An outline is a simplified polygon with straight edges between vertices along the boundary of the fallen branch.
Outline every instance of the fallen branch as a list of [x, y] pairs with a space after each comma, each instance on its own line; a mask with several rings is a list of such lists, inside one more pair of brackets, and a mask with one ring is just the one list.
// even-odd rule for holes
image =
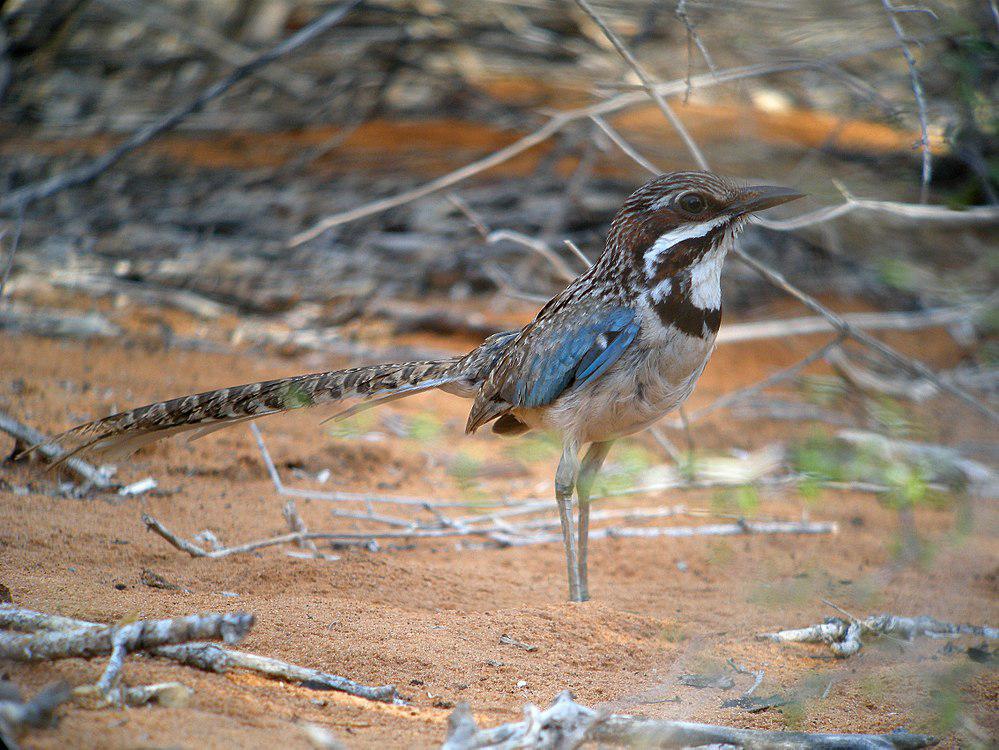
[[[148, 650], [150, 655], [166, 658], [200, 669], [217, 673], [224, 673], [233, 668], [249, 669], [272, 677], [303, 683], [317, 689], [339, 690], [359, 697], [386, 702], [402, 702], [393, 686], [366, 686], [343, 677], [269, 658], [224, 648], [215, 644], [199, 642], [156, 647]], [[0, 605], [0, 629], [10, 629], [28, 632], [47, 631], [54, 633], [107, 630], [102, 624], [34, 611], [9, 605]]]
[[862, 750], [902, 749], [928, 747], [937, 743], [936, 738], [899, 731], [879, 735], [857, 734], [826, 734], [742, 729], [689, 722], [644, 719], [622, 714], [603, 715], [575, 702], [568, 690], [558, 695], [549, 708], [543, 711], [531, 703], [524, 707], [524, 720], [487, 729], [478, 728], [468, 703], [459, 704], [449, 717], [447, 736], [441, 750], [469, 750], [487, 748], [507, 750], [530, 747], [536, 750], [574, 750], [585, 743], [663, 749], [726, 745], [751, 750], [776, 747], [794, 750], [846, 747]]
[[[18, 441], [26, 445], [38, 445], [38, 452], [49, 459], [61, 457], [65, 451], [61, 448], [48, 442], [49, 438], [37, 430], [18, 421], [5, 413], [0, 412], [0, 430], [12, 436]], [[114, 470], [95, 467], [80, 458], [72, 457], [63, 462], [62, 466], [78, 476], [88, 484], [101, 489], [107, 489], [113, 486], [110, 480]]]
[[960, 625], [939, 621], [928, 616], [900, 617], [882, 613], [859, 620], [836, 617], [827, 618], [823, 623], [804, 628], [785, 630], [757, 635], [757, 640], [767, 640], [780, 643], [825, 643], [838, 658], [846, 658], [858, 652], [862, 648], [861, 633], [866, 632], [879, 636], [895, 637], [910, 641], [919, 635], [934, 638], [949, 638], [964, 635], [972, 635], [994, 640], [999, 638], [999, 629], [985, 626]]
[[271, 677], [299, 683], [306, 687], [319, 690], [335, 690], [371, 700], [392, 703], [403, 703], [394, 685], [372, 686], [363, 685], [347, 678], [263, 656], [223, 648], [214, 644], [206, 643], [164, 647], [151, 652], [155, 655], [162, 656], [207, 671], [224, 673], [234, 668], [246, 669]]
[[[87, 627], [69, 631], [46, 631], [30, 633], [0, 633], [0, 657], [16, 661], [37, 661], [67, 658], [86, 658], [115, 653], [119, 662], [126, 654], [159, 646], [206, 639], [221, 639], [228, 643], [239, 642], [253, 625], [254, 619], [250, 614], [239, 612], [234, 614], [215, 614], [193, 615], [171, 619], [140, 621], [121, 626]], [[8, 607], [0, 607], [1, 612]]]

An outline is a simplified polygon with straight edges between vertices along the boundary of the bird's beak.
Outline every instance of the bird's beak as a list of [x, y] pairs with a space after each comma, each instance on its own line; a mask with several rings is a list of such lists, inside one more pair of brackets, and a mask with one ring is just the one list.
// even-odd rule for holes
[[791, 201], [804, 197], [802, 193], [785, 187], [765, 185], [757, 185], [742, 189], [737, 200], [733, 202], [731, 209], [733, 213], [739, 216], [760, 211]]

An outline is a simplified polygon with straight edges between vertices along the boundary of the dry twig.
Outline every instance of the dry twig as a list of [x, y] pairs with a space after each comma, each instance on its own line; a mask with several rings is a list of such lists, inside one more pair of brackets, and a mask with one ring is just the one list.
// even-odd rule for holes
[[873, 615], [863, 619], [832, 617], [820, 624], [798, 629], [785, 630], [757, 635], [757, 640], [768, 640], [780, 643], [825, 643], [838, 658], [846, 658], [858, 652], [862, 648], [861, 633], [867, 632], [880, 636], [899, 638], [910, 641], [919, 636], [934, 638], [949, 638], [964, 635], [972, 635], [989, 639], [999, 639], [999, 629], [986, 626], [961, 625], [939, 621], [928, 616], [902, 617], [887, 614]]
[[[39, 445], [38, 451], [47, 458], [57, 458], [63, 455], [63, 449], [53, 444], [49, 444], [47, 436], [0, 411], [0, 430], [12, 436], [21, 443], [27, 445]], [[103, 467], [98, 468], [79, 458], [73, 457], [65, 461], [62, 465], [82, 479], [87, 485], [96, 487], [100, 489], [107, 489], [113, 486], [110, 479], [114, 471]]]
[[866, 750], [883, 750], [893, 748], [923, 748], [937, 743], [933, 737], [899, 732], [877, 735], [851, 734], [823, 734], [743, 729], [681, 721], [653, 720], [618, 714], [604, 715], [575, 702], [568, 691], [564, 691], [543, 711], [531, 703], [524, 707], [524, 720], [487, 729], [479, 729], [467, 703], [460, 704], [449, 717], [447, 738], [441, 750], [470, 750], [477, 749], [510, 750], [529, 747], [538, 750], [573, 750], [588, 743], [607, 745], [666, 749], [708, 746], [736, 747], [757, 750], [776, 747], [797, 750], [844, 747]]
[[[306, 684], [317, 689], [337, 690], [368, 699], [386, 702], [401, 702], [393, 686], [366, 686], [346, 678], [274, 659], [224, 648], [215, 644], [203, 642], [161, 646], [149, 649], [151, 655], [167, 658], [202, 670], [220, 673], [236, 668], [248, 669], [273, 677]], [[44, 631], [56, 633], [109, 630], [106, 625], [0, 604], [0, 628], [29, 632]]]
[[917, 105], [921, 136], [920, 143], [922, 154], [922, 169], [920, 202], [925, 204], [928, 200], [930, 183], [932, 176], [931, 148], [929, 138], [927, 116], [927, 107], [923, 89], [917, 69], [917, 63], [908, 46], [908, 40], [897, 17], [900, 12], [924, 12], [936, 19], [936, 15], [930, 9], [909, 7], [903, 8], [897, 8], [888, 0], [881, 0], [896, 36], [900, 43], [900, 47], [908, 68], [912, 88]]
[[[664, 96], [660, 93], [649, 75], [620, 39], [594, 10], [586, 0], [576, 0], [577, 5], [593, 20], [639, 78], [645, 90], [677, 132], [701, 169], [708, 170], [708, 164], [703, 154], [681, 121], [666, 101]], [[689, 74], [686, 79], [688, 92], [691, 86]]]

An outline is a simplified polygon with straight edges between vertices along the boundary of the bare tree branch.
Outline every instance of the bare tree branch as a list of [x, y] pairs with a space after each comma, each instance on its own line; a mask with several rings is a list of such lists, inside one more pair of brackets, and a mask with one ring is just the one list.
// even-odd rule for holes
[[917, 105], [921, 136], [920, 145], [922, 153], [922, 169], [920, 203], [928, 202], [930, 184], [932, 176], [931, 148], [929, 140], [927, 116], [927, 107], [923, 88], [918, 74], [916, 61], [909, 48], [906, 36], [897, 17], [899, 12], [916, 10], [927, 13], [936, 18], [935, 14], [928, 9], [900, 9], [893, 6], [890, 0], [882, 0], [882, 4], [887, 14], [892, 27], [900, 43], [900, 48], [907, 64], [912, 88]]
[[[595, 104], [557, 113], [541, 127], [496, 152], [417, 187], [328, 216], [290, 239], [288, 245], [294, 247], [313, 239], [331, 228], [395, 208], [448, 188], [511, 159], [545, 141], [573, 122], [618, 111], [642, 104], [648, 97], [644, 92], [624, 93]], [[720, 70], [716, 73], [692, 77], [690, 84], [696, 88], [707, 88], [733, 81], [749, 79], [772, 74], [809, 69], [820, 69], [822, 64], [804, 60], [754, 65]], [[681, 79], [654, 85], [656, 93], [663, 96], [680, 94], [686, 89], [686, 81]], [[829, 58], [839, 60], [868, 54], [898, 46], [894, 43], [890, 45], [880, 45]]]
[[86, 164], [10, 192], [0, 200], [0, 212], [26, 206], [34, 201], [51, 196], [65, 189], [85, 184], [93, 180], [127, 154], [177, 125], [190, 115], [200, 110], [206, 105], [258, 70], [311, 41], [341, 21], [362, 0], [348, 0], [342, 5], [327, 12], [285, 40], [250, 60], [204, 90], [190, 102], [174, 109], [164, 117], [138, 130], [116, 147]]
[[[593, 20], [639, 78], [647, 92], [679, 135], [692, 155], [699, 168], [705, 170], [709, 168], [708, 163], [700, 149], [681, 121], [655, 86], [652, 79], [620, 39], [594, 10], [586, 0], [576, 0], [576, 4]], [[688, 76], [688, 90], [690, 85]]]

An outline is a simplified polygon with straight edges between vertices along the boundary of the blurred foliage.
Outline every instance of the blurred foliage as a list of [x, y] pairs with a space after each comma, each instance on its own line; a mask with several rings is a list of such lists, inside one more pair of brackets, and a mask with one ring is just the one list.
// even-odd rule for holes
[[443, 428], [443, 424], [441, 420], [430, 412], [420, 412], [409, 419], [406, 424], [406, 438], [424, 443], [436, 441], [441, 435]]
[[621, 491], [636, 486], [642, 474], [653, 466], [661, 462], [659, 458], [639, 443], [630, 440], [621, 442], [615, 447], [610, 455], [611, 459], [606, 467], [597, 478], [597, 490], [603, 493]]
[[999, 50], [994, 29], [983, 24], [976, 26], [971, 17], [954, 15], [947, 18], [948, 31], [942, 51], [936, 61], [937, 65], [949, 74], [945, 79], [948, 86], [948, 98], [956, 110], [953, 119], [944, 132], [954, 157], [968, 168], [966, 175], [956, 175], [946, 194], [947, 203], [954, 208], [999, 201], [999, 109], [996, 98], [996, 88], [999, 81]]
[[754, 485], [743, 485], [736, 487], [728, 487], [713, 493], [711, 501], [711, 508], [718, 513], [729, 514], [737, 513], [746, 516], [752, 516], [758, 511], [760, 504], [759, 490]]
[[326, 431], [330, 437], [344, 439], [355, 439], [371, 432], [376, 425], [376, 415], [372, 410], [356, 413], [347, 419], [329, 422]]
[[880, 501], [890, 507], [899, 508], [930, 504], [938, 507], [947, 503], [948, 496], [929, 487], [935, 471], [926, 462], [902, 457], [889, 458], [868, 448], [852, 446], [819, 433], [815, 433], [801, 443], [790, 448], [790, 462], [794, 470], [803, 476], [798, 489], [806, 501], [818, 498], [822, 482], [869, 482], [886, 486], [889, 491], [879, 494]]

